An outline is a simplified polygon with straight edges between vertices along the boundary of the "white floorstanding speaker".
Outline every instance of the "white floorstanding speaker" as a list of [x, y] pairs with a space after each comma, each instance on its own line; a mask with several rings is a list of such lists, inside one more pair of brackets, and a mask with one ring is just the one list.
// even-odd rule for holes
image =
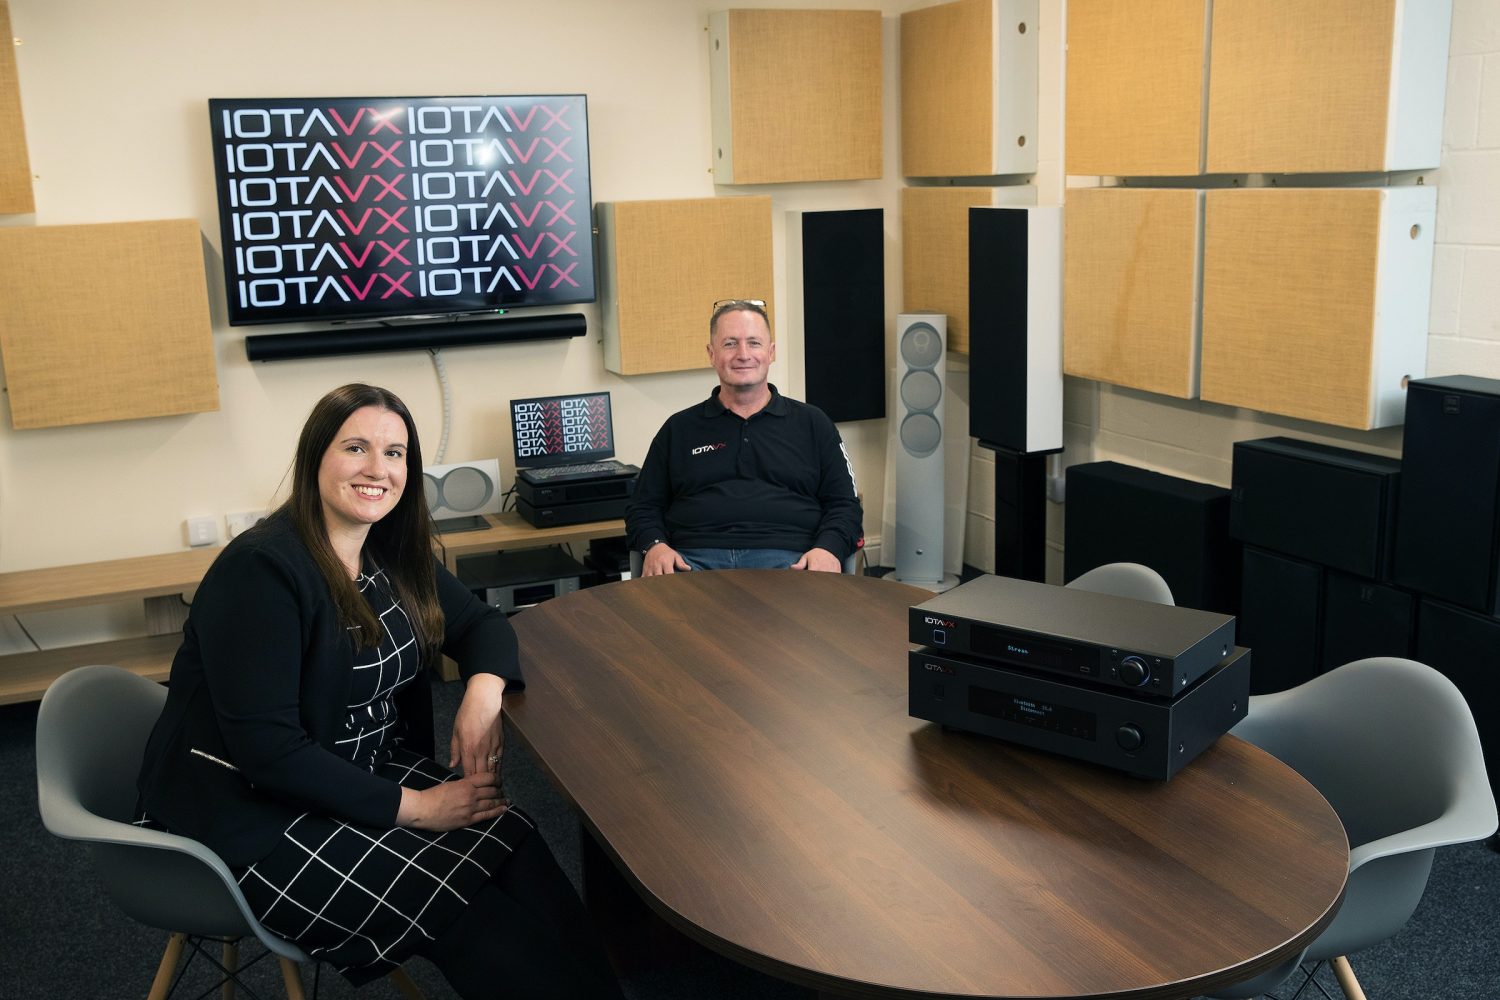
[[898, 314], [896, 330], [898, 346], [898, 397], [896, 407], [896, 499], [894, 580], [940, 592], [958, 584], [958, 577], [944, 573], [944, 432], [943, 405], [946, 388], [946, 315], [931, 313]]

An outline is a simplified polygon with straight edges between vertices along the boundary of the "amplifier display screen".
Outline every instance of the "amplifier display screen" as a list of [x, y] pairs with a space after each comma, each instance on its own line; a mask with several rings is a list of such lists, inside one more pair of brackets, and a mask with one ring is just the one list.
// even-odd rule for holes
[[1089, 654], [1065, 643], [1039, 641], [1031, 637], [973, 622], [970, 628], [970, 643], [973, 654], [1074, 673], [1079, 672], [1094, 673], [1094, 667]]
[[1023, 697], [974, 685], [969, 687], [969, 711], [1092, 742], [1096, 737], [1097, 719], [1095, 714], [1035, 699]]

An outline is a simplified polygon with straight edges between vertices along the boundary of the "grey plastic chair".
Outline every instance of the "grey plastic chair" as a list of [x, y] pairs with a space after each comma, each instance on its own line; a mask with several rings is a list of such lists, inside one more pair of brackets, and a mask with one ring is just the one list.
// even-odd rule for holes
[[1275, 987], [1303, 961], [1331, 962], [1347, 997], [1363, 997], [1345, 956], [1388, 939], [1404, 926], [1424, 894], [1435, 848], [1484, 839], [1497, 829], [1497, 811], [1472, 713], [1456, 686], [1436, 670], [1415, 661], [1392, 657], [1375, 657], [1346, 664], [1287, 691], [1250, 697], [1247, 717], [1231, 732], [1288, 763], [1320, 791], [1338, 813], [1351, 843], [1350, 870], [1345, 899], [1334, 921], [1296, 961], [1215, 995], [1226, 998], [1252, 997]]
[[[85, 842], [95, 869], [112, 900], [133, 920], [172, 932], [148, 999], [167, 996], [184, 946], [202, 953], [201, 938], [225, 939], [223, 970], [229, 980], [235, 979], [238, 939], [253, 935], [279, 960], [288, 997], [301, 1000], [303, 991], [296, 963], [310, 960], [304, 951], [264, 929], [251, 913], [232, 874], [221, 859], [201, 843], [188, 838], [132, 825], [138, 775], [146, 741], [166, 699], [164, 687], [119, 667], [100, 665], [75, 668], [57, 679], [45, 693], [37, 716], [36, 739], [39, 808], [45, 828], [59, 837]], [[399, 968], [392, 977], [408, 998], [422, 995]]]
[[1170, 588], [1164, 579], [1154, 570], [1142, 564], [1126, 562], [1118, 562], [1099, 566], [1084, 573], [1065, 585], [1071, 588], [1168, 605], [1175, 604]]

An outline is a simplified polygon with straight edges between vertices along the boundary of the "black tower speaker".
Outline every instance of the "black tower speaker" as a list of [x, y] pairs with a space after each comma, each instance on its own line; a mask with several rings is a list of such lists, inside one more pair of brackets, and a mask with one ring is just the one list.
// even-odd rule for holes
[[1240, 545], [1229, 537], [1229, 490], [1113, 462], [1074, 465], [1067, 470], [1065, 521], [1064, 579], [1070, 580], [1099, 565], [1120, 561], [1143, 563], [1159, 572], [1170, 586], [1177, 605], [1235, 615], [1239, 611]]
[[1390, 580], [1400, 463], [1397, 459], [1281, 437], [1234, 443], [1230, 534], [1246, 544], [1284, 553], [1371, 579]]
[[970, 435], [987, 445], [1027, 454], [1055, 452], [1062, 449], [1061, 247], [1061, 214], [1057, 208], [982, 208], [969, 209], [969, 265]]
[[1466, 699], [1474, 716], [1485, 753], [1486, 766], [1493, 791], [1500, 798], [1500, 670], [1496, 670], [1496, 651], [1500, 649], [1500, 621], [1432, 600], [1422, 599], [1419, 607], [1415, 659], [1437, 669], [1454, 682]]
[[1375, 656], [1411, 657], [1414, 634], [1415, 602], [1413, 595], [1390, 586], [1329, 571], [1325, 575], [1321, 661], [1325, 671], [1355, 660]]
[[883, 210], [879, 209], [801, 213], [800, 226], [793, 221], [791, 237], [794, 243], [800, 233], [803, 326], [806, 401], [822, 409], [834, 422], [884, 418], [886, 392], [884, 254]]
[[1303, 683], [1322, 672], [1320, 651], [1323, 572], [1322, 567], [1247, 546], [1243, 554], [1243, 584], [1235, 644], [1249, 647], [1253, 654], [1251, 692], [1257, 694], [1283, 690]]
[[1497, 586], [1497, 569], [1500, 565], [1500, 381], [1461, 375], [1412, 381], [1407, 390], [1400, 497], [1397, 519], [1395, 578], [1398, 585], [1492, 616], [1500, 614], [1500, 590]]

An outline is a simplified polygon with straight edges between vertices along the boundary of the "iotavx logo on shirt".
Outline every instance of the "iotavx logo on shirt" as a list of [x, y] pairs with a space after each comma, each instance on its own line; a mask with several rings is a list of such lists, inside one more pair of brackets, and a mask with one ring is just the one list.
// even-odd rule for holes
[[718, 443], [709, 444], [696, 447], [690, 450], [690, 455], [695, 456], [709, 452], [720, 450], [728, 445], [723, 442]]

